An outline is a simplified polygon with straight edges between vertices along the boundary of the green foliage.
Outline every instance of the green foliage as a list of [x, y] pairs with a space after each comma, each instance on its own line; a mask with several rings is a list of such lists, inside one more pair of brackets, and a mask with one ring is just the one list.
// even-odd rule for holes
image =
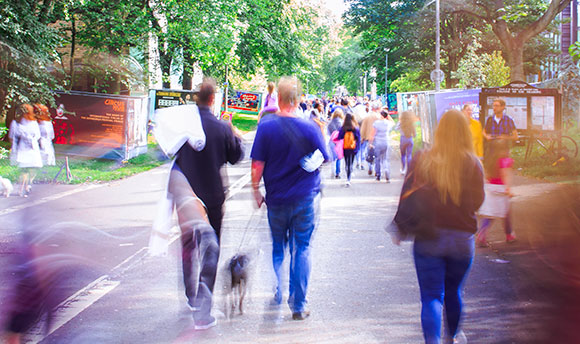
[[552, 88], [561, 88], [562, 90], [563, 116], [564, 120], [580, 121], [580, 114], [578, 110], [580, 107], [580, 67], [568, 56], [562, 56], [561, 59], [561, 66], [560, 66], [557, 78], [550, 80], [546, 86]]
[[257, 127], [257, 116], [252, 115], [248, 115], [234, 114], [232, 121], [232, 124], [241, 131], [244, 132], [249, 132], [255, 130]]
[[510, 81], [510, 68], [506, 66], [506, 62], [499, 51], [495, 51], [490, 54], [486, 54], [488, 63], [484, 71], [486, 75], [486, 87], [495, 87], [507, 85]]
[[508, 84], [510, 80], [510, 69], [505, 65], [505, 61], [499, 51], [495, 51], [490, 54], [482, 52], [482, 47], [480, 43], [476, 41], [469, 46], [467, 54], [460, 62], [458, 70], [454, 75], [459, 81], [458, 86], [464, 88], [493, 87], [502, 86]]
[[24, 102], [45, 102], [49, 103], [53, 101], [51, 91], [56, 85], [56, 79], [47, 72], [47, 67], [55, 57], [55, 49], [60, 42], [60, 38], [56, 30], [47, 25], [47, 15], [43, 9], [38, 9], [39, 4], [35, 1], [14, 1], [0, 0], [0, 113], [13, 106]]
[[407, 72], [400, 76], [395, 80], [391, 83], [390, 88], [391, 92], [408, 92], [429, 90], [434, 88], [432, 83], [424, 80], [421, 76], [421, 73], [418, 69], [413, 71]]

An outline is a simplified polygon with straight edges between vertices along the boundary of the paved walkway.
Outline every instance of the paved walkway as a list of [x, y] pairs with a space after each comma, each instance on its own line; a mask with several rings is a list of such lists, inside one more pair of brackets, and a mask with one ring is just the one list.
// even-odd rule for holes
[[[218, 326], [207, 331], [193, 331], [191, 316], [186, 309], [181, 282], [178, 242], [173, 244], [167, 257], [155, 258], [141, 255], [115, 273], [115, 284], [91, 303], [43, 341], [43, 343], [271, 343], [421, 343], [419, 292], [412, 259], [410, 242], [395, 247], [383, 229], [394, 214], [402, 181], [396, 161], [392, 161], [393, 174], [392, 183], [377, 182], [364, 171], [356, 171], [351, 188], [344, 188], [344, 180], [326, 179], [330, 174], [329, 165], [324, 168], [324, 193], [320, 225], [313, 242], [313, 269], [308, 298], [312, 316], [304, 322], [293, 321], [286, 305], [274, 308], [269, 305], [274, 281], [271, 263], [269, 230], [264, 214], [252, 208], [250, 188], [244, 187], [227, 202], [220, 266], [236, 252], [247, 228], [246, 241], [241, 249], [252, 257], [251, 286], [245, 314], [227, 320], [224, 314], [226, 298], [222, 291], [224, 272], [218, 276], [214, 309], [219, 321]], [[513, 215], [519, 241], [512, 245], [504, 243], [500, 228], [491, 229], [492, 248], [478, 250], [473, 269], [466, 283], [464, 329], [471, 343], [546, 343], [561, 335], [561, 343], [573, 343], [579, 307], [577, 300], [577, 250], [573, 252], [578, 236], [574, 209], [579, 209], [577, 190], [518, 178], [516, 182]], [[89, 190], [80, 191], [42, 204], [53, 210], [56, 220], [93, 209], [81, 220], [90, 225], [98, 224], [104, 231], [114, 231], [114, 225], [130, 228], [132, 221], [139, 221], [132, 228], [140, 234], [130, 252], [135, 252], [146, 243], [148, 228], [165, 171], [163, 167], [137, 176]], [[108, 246], [97, 246], [104, 258], [115, 252], [110, 267], [122, 262], [131, 253], [118, 254]], [[236, 169], [229, 169], [232, 185], [250, 170], [247, 162]], [[0, 226], [0, 236], [11, 231], [3, 222]], [[97, 294], [96, 290], [88, 289], [86, 295]], [[71, 308], [64, 308], [61, 313], [71, 313]], [[128, 212], [117, 208], [124, 204]], [[102, 213], [107, 208], [112, 216]], [[39, 195], [44, 186], [38, 186]]]

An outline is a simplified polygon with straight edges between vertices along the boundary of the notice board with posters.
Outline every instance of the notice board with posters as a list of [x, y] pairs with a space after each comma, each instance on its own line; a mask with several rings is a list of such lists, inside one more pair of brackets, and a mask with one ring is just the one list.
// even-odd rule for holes
[[147, 98], [71, 91], [69, 92], [56, 92], [56, 108], [51, 109], [55, 134], [54, 144], [61, 145], [58, 150], [64, 154], [79, 155], [100, 158], [127, 160], [147, 151]]
[[557, 89], [549, 89], [537, 88], [524, 82], [515, 81], [503, 87], [493, 88], [482, 88], [480, 95], [481, 114], [480, 119], [483, 127], [488, 117], [493, 116], [493, 110], [492, 106], [495, 99], [503, 99], [506, 103], [505, 114], [509, 116], [513, 119], [519, 133], [524, 134], [528, 134], [530, 130], [539, 130], [545, 132], [552, 132], [559, 131], [562, 125], [561, 106], [561, 95]]
[[[227, 104], [227, 111], [236, 113], [240, 113], [254, 115], [258, 115], [261, 109], [262, 105], [262, 98], [263, 94], [258, 92], [242, 91], [235, 90], [233, 93], [228, 94]], [[225, 107], [221, 109], [225, 111]]]

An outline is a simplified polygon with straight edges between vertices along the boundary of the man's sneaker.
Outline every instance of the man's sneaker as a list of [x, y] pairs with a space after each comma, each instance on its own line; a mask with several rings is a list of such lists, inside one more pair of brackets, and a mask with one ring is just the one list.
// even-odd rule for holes
[[390, 179], [388, 178], [386, 178], [386, 183], [390, 183]]
[[515, 235], [513, 234], [507, 234], [506, 237], [506, 242], [508, 243], [512, 243], [516, 241], [517, 241], [517, 239]]
[[215, 317], [209, 315], [206, 319], [195, 320], [195, 327], [194, 325], [195, 330], [206, 330], [217, 325], [217, 321]]
[[351, 182], [348, 180], [347, 179], [345, 186], [348, 187], [351, 185]]
[[370, 177], [373, 173], [373, 171], [372, 170], [368, 170], [368, 174]]
[[295, 320], [304, 320], [310, 316], [310, 312], [308, 311], [303, 311], [301, 312], [294, 312], [292, 315], [292, 319]]

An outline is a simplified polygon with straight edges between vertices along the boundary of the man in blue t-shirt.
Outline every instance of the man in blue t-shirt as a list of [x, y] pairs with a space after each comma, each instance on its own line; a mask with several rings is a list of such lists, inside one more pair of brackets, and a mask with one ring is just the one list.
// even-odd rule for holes
[[[281, 278], [281, 267], [284, 259], [285, 247], [290, 244], [291, 261], [289, 282], [290, 286], [288, 301], [294, 320], [303, 320], [309, 316], [309, 312], [305, 309], [307, 289], [310, 272], [310, 240], [316, 227], [319, 209], [320, 177], [318, 169], [308, 173], [301, 165], [301, 161], [305, 156], [318, 150], [323, 154], [324, 162], [328, 160], [324, 141], [320, 130], [313, 122], [296, 117], [295, 112], [298, 106], [299, 98], [296, 80], [283, 77], [278, 86], [278, 102], [280, 111], [270, 119], [260, 122], [251, 152], [252, 164], [252, 180], [253, 194], [258, 207], [265, 201], [267, 203], [268, 219], [271, 231], [273, 246], [272, 252], [274, 269], [277, 279], [276, 293], [273, 300], [280, 305], [282, 301]], [[259, 183], [263, 176], [266, 193], [265, 200], [259, 189]]]

